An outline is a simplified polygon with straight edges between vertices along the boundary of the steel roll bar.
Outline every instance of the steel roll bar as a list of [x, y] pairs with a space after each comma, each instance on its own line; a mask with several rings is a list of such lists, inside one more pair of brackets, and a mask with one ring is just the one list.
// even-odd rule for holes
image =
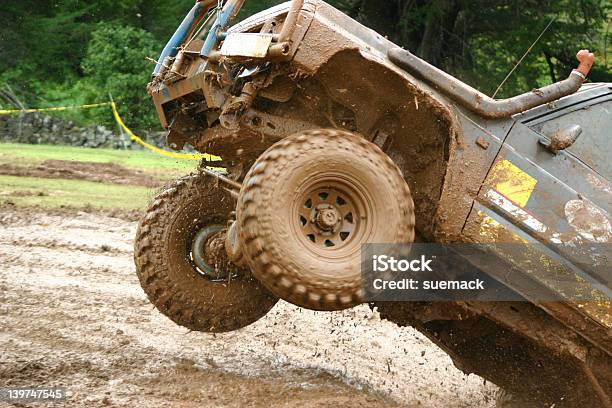
[[[193, 33], [196, 27], [207, 13], [212, 9], [223, 5], [219, 10], [217, 15], [207, 35], [203, 46], [200, 52], [201, 57], [208, 57], [215, 49], [225, 33], [223, 32], [240, 11], [246, 0], [230, 0], [218, 2], [217, 0], [198, 0], [179, 26], [169, 41], [164, 48], [158, 59], [152, 75], [154, 78], [163, 74], [163, 69], [169, 58], [175, 57], [180, 49]], [[295, 30], [300, 12], [304, 4], [304, 0], [292, 0], [291, 6], [284, 22], [280, 33], [273, 38], [274, 42], [281, 43], [289, 41]]]
[[201, 20], [210, 7], [207, 7], [207, 3], [212, 3], [209, 1], [198, 1], [186, 16], [175, 32], [162, 51], [159, 57], [152, 76], [155, 77], [161, 73], [167, 58], [176, 56], [180, 47], [193, 32], [196, 26]]

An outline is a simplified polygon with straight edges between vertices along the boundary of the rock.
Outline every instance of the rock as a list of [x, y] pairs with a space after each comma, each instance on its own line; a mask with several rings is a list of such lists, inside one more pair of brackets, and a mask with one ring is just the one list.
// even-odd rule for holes
[[[87, 127], [80, 127], [71, 121], [65, 121], [57, 117], [40, 113], [31, 113], [7, 116], [0, 116], [0, 141], [39, 144], [83, 146], [92, 148], [107, 147], [118, 149], [124, 149], [143, 150], [142, 146], [132, 141], [128, 135], [119, 133], [116, 128], [108, 129], [104, 126], [98, 125]], [[150, 132], [138, 132], [147, 142], [159, 147], [165, 147], [165, 132], [150, 131]]]

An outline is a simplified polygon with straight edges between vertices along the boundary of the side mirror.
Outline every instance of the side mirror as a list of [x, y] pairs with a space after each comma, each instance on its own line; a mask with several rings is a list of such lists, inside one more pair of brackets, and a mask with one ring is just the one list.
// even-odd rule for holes
[[540, 143], [550, 151], [555, 154], [562, 150], [564, 150], [568, 148], [574, 144], [582, 133], [582, 128], [578, 125], [571, 125], [564, 128], [557, 130], [556, 132], [549, 136], [550, 140], [544, 139], [540, 139]]

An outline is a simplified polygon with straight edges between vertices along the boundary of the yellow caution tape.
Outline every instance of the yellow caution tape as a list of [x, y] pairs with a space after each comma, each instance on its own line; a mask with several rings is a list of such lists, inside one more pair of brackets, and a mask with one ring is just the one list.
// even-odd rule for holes
[[135, 134], [127, 127], [117, 111], [116, 104], [115, 102], [111, 102], [114, 118], [124, 131], [129, 135], [132, 140], [146, 148], [157, 153], [168, 157], [180, 159], [197, 160], [205, 159], [207, 161], [218, 161], [222, 159], [220, 157], [207, 154], [189, 154], [170, 152], [159, 148], [146, 142]]
[[88, 104], [75, 106], [57, 107], [44, 108], [24, 109], [0, 110], [0, 115], [5, 115], [17, 113], [28, 113], [41, 112], [58, 111], [62, 111], [72, 109], [83, 109], [94, 108], [111, 105], [111, 102], [103, 102], [105, 103]]
[[192, 160], [221, 161], [220, 157], [207, 154], [189, 154], [170, 152], [159, 148], [146, 142], [141, 138], [136, 135], [127, 127], [117, 111], [116, 102], [104, 102], [102, 103], [88, 104], [84, 105], [60, 107], [29, 109], [0, 110], [0, 115], [4, 115], [16, 113], [30, 113], [39, 112], [62, 111], [70, 109], [82, 109], [95, 108], [105, 106], [111, 106], [113, 113], [115, 119], [122, 129], [129, 135], [132, 140], [146, 148], [161, 155], [173, 158]]

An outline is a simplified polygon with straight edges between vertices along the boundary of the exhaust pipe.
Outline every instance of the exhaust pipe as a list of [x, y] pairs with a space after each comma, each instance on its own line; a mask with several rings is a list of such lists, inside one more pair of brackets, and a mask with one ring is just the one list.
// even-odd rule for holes
[[594, 62], [595, 56], [587, 50], [582, 50], [578, 52], [576, 57], [580, 63], [577, 69], [573, 70], [567, 79], [555, 83], [508, 99], [498, 100], [491, 98], [423, 60], [415, 56], [408, 51], [400, 48], [394, 48], [388, 51], [388, 57], [394, 64], [407, 71], [420, 77], [443, 92], [468, 109], [485, 118], [491, 119], [504, 118], [553, 101], [576, 92], [583, 84]]

